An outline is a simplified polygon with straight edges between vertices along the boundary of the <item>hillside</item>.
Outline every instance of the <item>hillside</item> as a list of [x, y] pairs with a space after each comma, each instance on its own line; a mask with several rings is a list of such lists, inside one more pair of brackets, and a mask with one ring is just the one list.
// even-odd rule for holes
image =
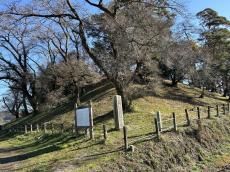
[[[10, 134], [3, 131], [0, 134], [2, 136], [0, 142], [0, 169], [4, 171], [100, 171], [164, 171], [168, 170], [173, 171], [209, 171], [228, 170], [230, 162], [230, 148], [229, 144], [230, 140], [230, 114], [220, 117], [215, 117], [215, 110], [211, 112], [212, 119], [208, 120], [202, 120], [202, 130], [199, 130], [195, 121], [192, 121], [192, 125], [188, 127], [182, 126], [178, 127], [178, 132], [167, 132], [162, 135], [160, 141], [158, 139], [149, 137], [155, 131], [154, 124], [155, 113], [160, 110], [163, 119], [171, 119], [172, 112], [176, 113], [178, 122], [185, 122], [185, 109], [191, 109], [199, 106], [203, 109], [209, 105], [213, 105], [227, 103], [227, 99], [216, 93], [206, 92], [204, 98], [199, 98], [201, 90], [197, 88], [193, 88], [180, 84], [178, 88], [173, 88], [165, 85], [154, 91], [149, 90], [148, 92], [138, 95], [133, 102], [133, 112], [125, 114], [125, 124], [128, 128], [128, 136], [129, 142], [133, 144], [135, 148], [135, 152], [123, 152], [123, 135], [122, 131], [115, 131], [114, 127], [112, 111], [112, 98], [115, 94], [114, 88], [108, 83], [88, 92], [82, 99], [83, 104], [90, 100], [93, 102], [95, 140], [90, 140], [82, 135], [78, 137], [74, 137], [70, 131], [62, 133], [58, 132], [51, 132], [44, 134], [45, 132], [21, 134]], [[73, 101], [55, 109], [48, 112], [44, 112], [34, 116], [30, 116], [14, 121], [5, 127], [11, 127], [16, 125], [33, 124], [42, 124], [45, 122], [51, 122], [57, 125], [63, 123], [68, 130], [74, 122]], [[102, 127], [103, 123], [107, 125], [108, 131], [108, 138], [104, 144]], [[190, 118], [196, 119], [196, 112], [190, 112]], [[206, 118], [206, 111], [202, 110], [201, 114], [202, 118]], [[165, 125], [170, 125], [167, 121]]]

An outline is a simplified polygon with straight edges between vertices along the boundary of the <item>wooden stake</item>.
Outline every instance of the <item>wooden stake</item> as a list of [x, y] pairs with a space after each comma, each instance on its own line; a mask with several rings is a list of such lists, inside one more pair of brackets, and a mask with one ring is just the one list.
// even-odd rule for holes
[[39, 126], [39, 124], [35, 125], [37, 126], [37, 132], [39, 132], [40, 131]]
[[198, 119], [201, 119], [200, 113], [200, 109], [201, 108], [197, 107], [197, 111]]
[[208, 107], [208, 119], [212, 118], [211, 117], [211, 109], [209, 105]]
[[28, 133], [27, 126], [27, 125], [24, 126], [25, 134]]
[[187, 122], [187, 126], [190, 126], [190, 121], [188, 111], [189, 110], [185, 109], [186, 120]]
[[225, 104], [223, 104], [223, 115], [227, 114], [226, 113]]
[[124, 141], [125, 151], [129, 150], [128, 149], [128, 140], [127, 131], [127, 127], [125, 126], [123, 127]]
[[160, 135], [159, 124], [157, 118], [154, 118], [156, 131], [157, 137], [159, 139], [160, 139]]
[[105, 124], [103, 124], [103, 132], [104, 140], [107, 140], [107, 129]]
[[44, 123], [44, 132], [47, 133], [47, 123]]
[[173, 112], [172, 116], [173, 114], [173, 126], [175, 133], [177, 130], [176, 117], [175, 113]]
[[52, 122], [51, 124], [51, 129], [52, 135], [54, 132], [54, 126]]
[[61, 133], [64, 133], [64, 124], [62, 122], [61, 127]]
[[219, 117], [219, 107], [220, 106], [216, 105], [216, 109], [217, 115], [215, 116]]
[[161, 133], [163, 127], [162, 124], [161, 114], [158, 110], [157, 114], [158, 128]]

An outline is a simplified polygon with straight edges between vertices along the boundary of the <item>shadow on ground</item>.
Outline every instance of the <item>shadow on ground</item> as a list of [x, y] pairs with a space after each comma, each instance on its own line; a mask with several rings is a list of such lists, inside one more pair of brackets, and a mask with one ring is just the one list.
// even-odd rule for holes
[[94, 117], [94, 124], [96, 124], [104, 122], [113, 118], [113, 111], [111, 111], [103, 115], [99, 116], [98, 115], [95, 119]]
[[17, 147], [7, 148], [0, 148], [0, 153], [8, 153], [16, 151], [27, 152], [29, 153], [21, 153], [23, 154], [8, 157], [0, 158], [0, 164], [4, 164], [14, 162], [25, 160], [27, 159], [41, 155], [59, 150], [61, 149], [60, 144], [66, 143], [72, 139], [74, 139], [74, 137], [68, 135], [58, 134], [50, 134], [52, 135], [47, 134], [42, 136], [41, 137], [32, 143]]
[[13, 156], [9, 157], [0, 158], [0, 164], [3, 164], [15, 162], [24, 160], [37, 156], [47, 153], [53, 152], [58, 150], [61, 148], [57, 147], [59, 146], [54, 145], [44, 148], [40, 149], [27, 153]]

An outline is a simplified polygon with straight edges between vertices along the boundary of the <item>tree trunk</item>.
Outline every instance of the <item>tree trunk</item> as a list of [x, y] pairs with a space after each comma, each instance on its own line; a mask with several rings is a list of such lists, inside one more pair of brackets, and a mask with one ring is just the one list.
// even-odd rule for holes
[[17, 111], [15, 114], [16, 119], [20, 118], [19, 117], [19, 113]]
[[80, 87], [78, 86], [74, 89], [76, 89], [77, 96], [76, 94], [77, 98], [76, 101], [79, 106], [81, 102], [80, 99]]
[[23, 92], [23, 104], [25, 116], [27, 116], [29, 114], [26, 101], [26, 97]]
[[143, 63], [142, 62], [138, 62], [137, 60], [136, 64], [136, 68], [134, 73], [133, 78], [136, 83], [142, 84], [146, 81], [145, 80], [142, 73], [141, 74], [141, 70]]
[[30, 103], [33, 109], [33, 113], [35, 116], [38, 112], [38, 110], [37, 101], [36, 103], [33, 99], [31, 103]]
[[211, 90], [211, 92], [216, 92], [218, 90], [216, 88], [212, 87]]
[[176, 75], [172, 75], [171, 78], [171, 82], [172, 80], [171, 86], [176, 87], [178, 86], [178, 80], [176, 79]]
[[225, 91], [224, 92], [223, 97], [227, 97], [228, 93], [229, 92], [227, 88], [223, 90]]
[[202, 91], [200, 97], [200, 98], [204, 98], [205, 92], [205, 90], [203, 86]]

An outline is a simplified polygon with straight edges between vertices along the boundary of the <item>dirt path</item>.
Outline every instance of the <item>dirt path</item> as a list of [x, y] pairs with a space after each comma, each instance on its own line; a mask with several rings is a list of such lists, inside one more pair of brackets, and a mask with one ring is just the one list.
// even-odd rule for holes
[[9, 147], [11, 148], [0, 148], [0, 171], [3, 172], [10, 172], [15, 171], [16, 168], [18, 164], [18, 159], [16, 158], [20, 155], [20, 151], [18, 151], [22, 148], [13, 147]]

